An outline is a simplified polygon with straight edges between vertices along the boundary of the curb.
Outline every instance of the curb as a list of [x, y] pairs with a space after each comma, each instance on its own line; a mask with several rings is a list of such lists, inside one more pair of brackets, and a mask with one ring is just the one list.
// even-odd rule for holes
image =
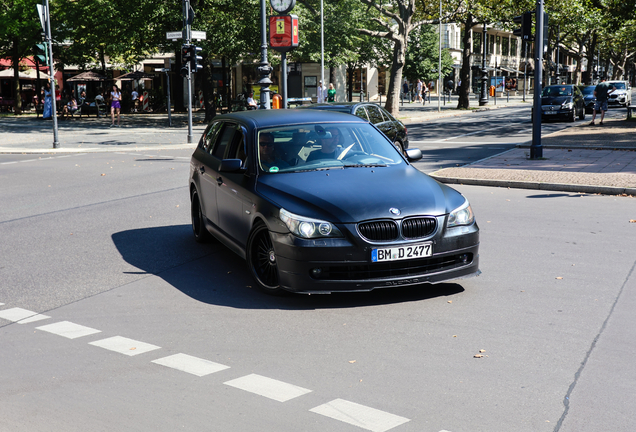
[[0, 154], [59, 154], [82, 153], [98, 153], [121, 152], [126, 152], [145, 151], [194, 149], [197, 145], [197, 143], [191, 143], [189, 144], [159, 145], [138, 147], [130, 148], [131, 147], [123, 148], [108, 147], [104, 148], [59, 148], [55, 149], [51, 148], [47, 149], [18, 149], [4, 148], [0, 147]]
[[509, 188], [522, 189], [543, 190], [580, 193], [611, 195], [629, 195], [636, 196], [636, 188], [628, 188], [605, 186], [583, 185], [533, 182], [528, 182], [505, 180], [480, 179], [462, 178], [441, 177], [430, 174], [429, 176], [442, 183], [449, 184], [457, 184]]

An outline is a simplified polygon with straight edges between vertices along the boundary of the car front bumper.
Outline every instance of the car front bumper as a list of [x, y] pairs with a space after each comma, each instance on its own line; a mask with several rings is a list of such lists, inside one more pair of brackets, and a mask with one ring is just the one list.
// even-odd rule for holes
[[304, 240], [289, 234], [271, 233], [279, 271], [279, 282], [281, 287], [289, 291], [301, 293], [322, 293], [356, 291], [369, 291], [375, 289], [443, 282], [479, 274], [479, 230], [476, 224], [464, 227], [456, 227], [445, 231], [443, 235], [414, 243], [431, 242], [433, 249], [432, 256], [424, 258], [376, 263], [371, 262], [371, 250], [381, 245], [371, 244], [354, 235], [338, 239]]

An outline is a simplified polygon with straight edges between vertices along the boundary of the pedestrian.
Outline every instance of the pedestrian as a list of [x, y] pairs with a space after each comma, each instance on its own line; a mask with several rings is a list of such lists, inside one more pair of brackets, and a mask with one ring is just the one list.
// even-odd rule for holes
[[336, 91], [334, 86], [333, 83], [330, 83], [329, 85], [329, 89], [327, 93], [328, 94], [327, 101], [330, 102], [335, 102], [336, 95]]
[[50, 84], [47, 82], [43, 90], [43, 112], [42, 119], [52, 119], [52, 97]]
[[139, 94], [136, 89], [133, 88], [131, 95], [133, 106], [133, 112], [137, 112], [138, 110], [139, 98]]
[[404, 82], [402, 86], [402, 100], [405, 98], [403, 97], [407, 97], [409, 90], [409, 85], [407, 79], [404, 79]]
[[322, 80], [320, 80], [319, 83], [317, 90], [317, 103], [324, 103], [327, 95], [327, 90], [326, 86], [323, 85]]
[[428, 87], [424, 81], [422, 84], [423, 105], [426, 101], [428, 97], [429, 102], [430, 104], [430, 96], [429, 92]]
[[422, 97], [422, 89], [423, 85], [421, 80], [419, 79], [417, 79], [416, 88], [416, 95], [417, 99], [416, 100], [421, 103], [423, 102]]
[[116, 113], [117, 115], [117, 127], [120, 127], [120, 121], [121, 99], [121, 93], [117, 86], [113, 85], [112, 90], [110, 94], [111, 100], [111, 127], [115, 126], [114, 121]]
[[596, 98], [595, 106], [594, 107], [592, 120], [590, 125], [595, 125], [595, 120], [598, 109], [601, 111], [601, 119], [599, 124], [603, 125], [604, 116], [608, 108], [607, 98], [609, 94], [616, 90], [616, 87], [612, 86], [606, 82], [606, 78], [602, 78], [601, 82], [596, 87], [594, 91], [594, 95]]
[[253, 98], [253, 93], [249, 93], [249, 95], [247, 99], [247, 109], [250, 110], [255, 110], [258, 108], [258, 104], [256, 102]]

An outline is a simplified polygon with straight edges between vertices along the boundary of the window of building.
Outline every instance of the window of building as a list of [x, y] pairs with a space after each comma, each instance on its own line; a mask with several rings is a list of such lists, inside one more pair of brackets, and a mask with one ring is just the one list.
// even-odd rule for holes
[[490, 36], [489, 40], [489, 44], [488, 49], [489, 47], [488, 53], [491, 54], [495, 54], [495, 36], [493, 35], [488, 35]]
[[518, 39], [515, 37], [510, 40], [510, 55], [512, 56], [516, 56], [518, 52], [517, 45]]
[[472, 45], [473, 49], [471, 50], [475, 53], [480, 53], [482, 50], [481, 45], [482, 35], [481, 33], [473, 32], [472, 39]]
[[502, 40], [502, 46], [501, 44], [502, 51], [502, 55], [507, 56], [510, 54], [509, 49], [509, 41], [510, 41], [508, 37], [504, 37]]

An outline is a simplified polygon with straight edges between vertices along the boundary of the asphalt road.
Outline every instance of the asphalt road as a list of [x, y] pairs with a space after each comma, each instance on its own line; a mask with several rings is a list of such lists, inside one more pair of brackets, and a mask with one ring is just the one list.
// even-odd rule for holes
[[[61, 156], [0, 158], [0, 254], [0, 431], [212, 430], [219, 431], [522, 431], [633, 431], [636, 380], [633, 311], [636, 304], [636, 255], [634, 251], [636, 200], [628, 198], [461, 186], [457, 188], [470, 199], [481, 229], [481, 276], [455, 283], [326, 296], [269, 297], [254, 290], [243, 261], [219, 244], [199, 245], [191, 238], [187, 182], [190, 151], [169, 150], [144, 153], [78, 154]], [[17, 323], [28, 312], [41, 314]]]

